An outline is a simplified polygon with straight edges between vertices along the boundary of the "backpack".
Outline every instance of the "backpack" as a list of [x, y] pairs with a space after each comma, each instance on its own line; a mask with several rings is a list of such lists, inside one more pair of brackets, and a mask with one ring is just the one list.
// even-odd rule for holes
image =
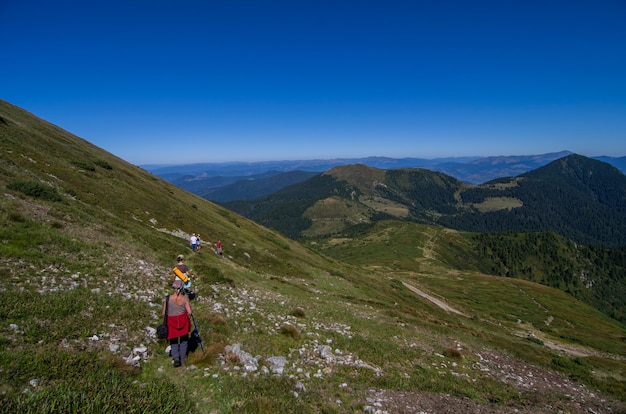
[[167, 324], [169, 295], [167, 295], [165, 299], [165, 313], [164, 317], [163, 324], [159, 325], [156, 330], [157, 336], [160, 339], [167, 339], [168, 335], [168, 328]]
[[176, 265], [173, 269], [173, 273], [184, 283], [186, 283], [191, 280], [190, 279], [187, 275], [180, 270]]

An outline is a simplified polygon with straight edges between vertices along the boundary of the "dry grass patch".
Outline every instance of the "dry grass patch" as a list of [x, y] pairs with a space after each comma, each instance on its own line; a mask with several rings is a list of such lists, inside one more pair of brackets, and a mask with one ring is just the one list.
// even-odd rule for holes
[[280, 329], [280, 334], [298, 340], [301, 338], [301, 334], [298, 328], [295, 326], [291, 324], [284, 324]]
[[296, 307], [290, 312], [290, 316], [291, 315], [298, 318], [305, 318], [306, 316], [306, 314], [303, 308], [301, 307]]

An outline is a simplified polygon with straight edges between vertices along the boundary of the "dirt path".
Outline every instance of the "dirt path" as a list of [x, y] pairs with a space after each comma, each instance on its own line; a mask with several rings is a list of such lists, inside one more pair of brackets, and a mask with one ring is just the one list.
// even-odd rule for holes
[[403, 281], [403, 285], [418, 295], [430, 301], [446, 311], [468, 317], [465, 314], [453, 308], [444, 302], [432, 296], [427, 294], [419, 289]]
[[436, 260], [434, 252], [435, 243], [439, 236], [436, 230], [428, 232], [428, 239], [424, 244], [422, 248], [423, 254], [424, 259]]

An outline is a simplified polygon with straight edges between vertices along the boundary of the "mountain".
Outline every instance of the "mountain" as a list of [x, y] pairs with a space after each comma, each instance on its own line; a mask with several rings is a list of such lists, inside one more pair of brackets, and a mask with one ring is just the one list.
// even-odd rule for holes
[[626, 174], [626, 156], [624, 157], [614, 157], [600, 156], [598, 157], [593, 157], [593, 159], [607, 163], [613, 166], [621, 171], [621, 172]]
[[[393, 219], [483, 234], [466, 244], [478, 259], [469, 254], [456, 253], [455, 267], [498, 275], [523, 278], [564, 290], [611, 316], [625, 322], [626, 294], [625, 266], [626, 240], [626, 178], [611, 165], [573, 154], [515, 178], [501, 179], [479, 186], [469, 186], [445, 174], [416, 169], [382, 170], [360, 165], [338, 167], [298, 185], [292, 186], [262, 200], [225, 203], [226, 207], [301, 241], [314, 240], [315, 246], [346, 238], [378, 240], [368, 233], [380, 222]], [[507, 236], [488, 234], [497, 232], [516, 232], [513, 241]], [[607, 247], [578, 246], [567, 239], [584, 244], [603, 244]], [[557, 244], [552, 233], [558, 233], [563, 236]], [[585, 288], [585, 280], [594, 282]], [[604, 256], [613, 258], [605, 264]], [[535, 232], [548, 233], [537, 237]]]
[[[573, 154], [515, 178], [495, 180], [487, 184], [466, 190], [461, 195], [462, 200], [476, 207], [475, 211], [465, 212], [455, 217], [447, 217], [439, 222], [443, 225], [450, 225], [456, 228], [472, 231], [553, 231], [580, 243], [626, 246], [626, 219], [626, 177], [617, 169], [605, 163]], [[521, 203], [519, 207], [486, 211], [483, 207], [502, 202]]]
[[481, 184], [498, 178], [507, 177], [513, 177], [538, 168], [543, 166], [555, 160], [571, 154], [568, 150], [559, 152], [538, 155], [516, 156], [509, 156], [487, 157], [464, 163], [443, 163], [435, 165], [431, 169], [447, 174], [469, 184]]
[[441, 225], [459, 230], [484, 232], [503, 231], [553, 231], [580, 243], [599, 243], [616, 246], [626, 245], [626, 176], [610, 165], [575, 154], [571, 154], [536, 170], [516, 177], [499, 179], [477, 186], [468, 185], [448, 175], [423, 169], [382, 170], [360, 165], [337, 167], [304, 182], [284, 189], [261, 200], [224, 203], [225, 207], [281, 232], [294, 239], [328, 235], [381, 219], [394, 217], [415, 222]]
[[[557, 408], [565, 412], [623, 412], [626, 408], [624, 379], [626, 326], [567, 294], [535, 283], [458, 269], [451, 264], [476, 253], [463, 244], [467, 236], [455, 230], [457, 245], [437, 236], [444, 228], [418, 224], [420, 233], [406, 226], [388, 233], [394, 247], [413, 248], [423, 254], [398, 258], [390, 248], [375, 251], [381, 260], [362, 265], [323, 254], [184, 190], [4, 101], [0, 101], [0, 265], [4, 277], [0, 292], [0, 413], [82, 412], [223, 413], [403, 412], [409, 407], [426, 412], [548, 413]], [[165, 294], [170, 293], [171, 269], [179, 252], [196, 275], [193, 314], [204, 343], [193, 342], [186, 368], [174, 368], [165, 350], [167, 344], [155, 338]], [[379, 241], [356, 237], [333, 242], [360, 245], [357, 255], [380, 246]], [[187, 245], [190, 232], [202, 233], [203, 248], [194, 254]], [[415, 268], [393, 270], [393, 258], [414, 262]], [[222, 239], [224, 257], [214, 254], [214, 240]]]
[[139, 166], [167, 180], [172, 181], [188, 176], [207, 179], [218, 176], [227, 177], [243, 177], [259, 175], [271, 171], [279, 173], [294, 171], [321, 172], [339, 166], [359, 163], [378, 168], [406, 168], [420, 166], [431, 166], [446, 163], [464, 163], [476, 160], [480, 157], [453, 157], [433, 159], [411, 158], [398, 159], [385, 157], [368, 157], [364, 158], [349, 158], [325, 159], [246, 162], [202, 163], [179, 165], [145, 165]]
[[[517, 156], [446, 158], [431, 159], [409, 158], [396, 159], [384, 157], [373, 157], [349, 159], [282, 161], [247, 163], [211, 163], [169, 166], [147, 165], [143, 168], [180, 187], [212, 201], [225, 202], [239, 200], [250, 200], [266, 196], [296, 182], [292, 173], [296, 171], [314, 173], [321, 173], [337, 166], [360, 164], [383, 169], [414, 168], [423, 168], [447, 174], [469, 184], [481, 184], [498, 178], [515, 176], [538, 168], [572, 153], [566, 150], [561, 152], [537, 155]], [[597, 159], [612, 165], [626, 173], [626, 157], [594, 157]], [[272, 182], [269, 186], [265, 180]]]
[[433, 160], [414, 158], [395, 159], [383, 157], [370, 157], [357, 159], [305, 160], [293, 161], [274, 161], [250, 163], [207, 163], [172, 166], [147, 165], [143, 168], [168, 181], [184, 189], [211, 201], [220, 202], [226, 202], [238, 200], [253, 200], [267, 196], [283, 188], [303, 181], [318, 173], [340, 165], [348, 165], [359, 162], [363, 164], [380, 168], [398, 168], [414, 166], [427, 166], [442, 163], [464, 162], [475, 159], [474, 157], [456, 158], [444, 158]]
[[188, 191], [198, 195], [208, 200], [219, 202], [227, 202], [235, 200], [251, 200], [261, 198], [273, 193], [287, 186], [304, 181], [317, 173], [302, 171], [291, 171], [283, 173], [276, 171], [267, 171], [259, 174], [246, 176], [213, 176], [209, 177], [203, 174], [199, 176], [188, 175], [169, 180], [173, 184]]
[[285, 187], [302, 182], [312, 177], [316, 173], [301, 171], [292, 171], [290, 172], [282, 173], [259, 178], [255, 177], [237, 181], [229, 185], [222, 186], [217, 188], [207, 189], [200, 191], [197, 194], [206, 199], [218, 202], [226, 202], [234, 200], [252, 200], [264, 197], [277, 191]]

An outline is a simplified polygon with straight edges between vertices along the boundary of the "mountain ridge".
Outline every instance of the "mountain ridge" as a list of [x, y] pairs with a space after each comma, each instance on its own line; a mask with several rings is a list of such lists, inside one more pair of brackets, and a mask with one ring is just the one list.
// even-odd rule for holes
[[[241, 202], [222, 203], [228, 208], [278, 230], [292, 238], [299, 239], [312, 224], [315, 214], [307, 218], [305, 211], [328, 197], [338, 197], [353, 205], [361, 205], [366, 215], [361, 219], [344, 215], [345, 224], [332, 231], [339, 231], [356, 223], [373, 221], [372, 217], [396, 216], [422, 223], [430, 223], [467, 231], [554, 231], [581, 243], [603, 243], [613, 245], [626, 245], [626, 220], [625, 216], [626, 178], [619, 170], [605, 163], [575, 154], [571, 154], [559, 160], [576, 160], [577, 167], [593, 177], [602, 176], [601, 180], [590, 180], [555, 169], [564, 161], [556, 160], [547, 165], [517, 177], [496, 179], [479, 186], [469, 185], [443, 173], [422, 169], [399, 169], [383, 170], [363, 165], [355, 166], [339, 166], [306, 181], [284, 189], [263, 199]], [[291, 206], [288, 216], [295, 219], [290, 222], [271, 224], [265, 217], [277, 217], [272, 208], [283, 209], [288, 202]], [[565, 198], [572, 205], [562, 205]], [[320, 177], [331, 177], [332, 183]], [[574, 214], [572, 207], [581, 210]], [[588, 222], [580, 223], [588, 216]]]
[[[338, 166], [361, 164], [383, 169], [412, 168], [423, 168], [447, 174], [469, 184], [477, 185], [499, 178], [516, 176], [540, 167], [556, 159], [561, 158], [573, 152], [567, 151], [537, 155], [447, 158], [428, 159], [412, 158], [397, 159], [382, 157], [324, 160], [274, 161], [247, 163], [210, 163], [168, 166], [150, 165], [144, 166], [145, 169], [178, 186], [212, 201], [224, 202], [241, 200], [242, 194], [236, 188], [246, 186], [255, 197], [261, 198], [286, 186], [296, 183], [292, 178], [280, 178], [283, 174], [287, 177], [294, 171], [313, 173], [320, 173]], [[608, 163], [626, 173], [626, 157], [608, 157], [602, 156], [592, 158]], [[281, 188], [275, 184], [281, 181], [285, 182]], [[243, 200], [250, 200], [252, 196], [244, 196]]]

